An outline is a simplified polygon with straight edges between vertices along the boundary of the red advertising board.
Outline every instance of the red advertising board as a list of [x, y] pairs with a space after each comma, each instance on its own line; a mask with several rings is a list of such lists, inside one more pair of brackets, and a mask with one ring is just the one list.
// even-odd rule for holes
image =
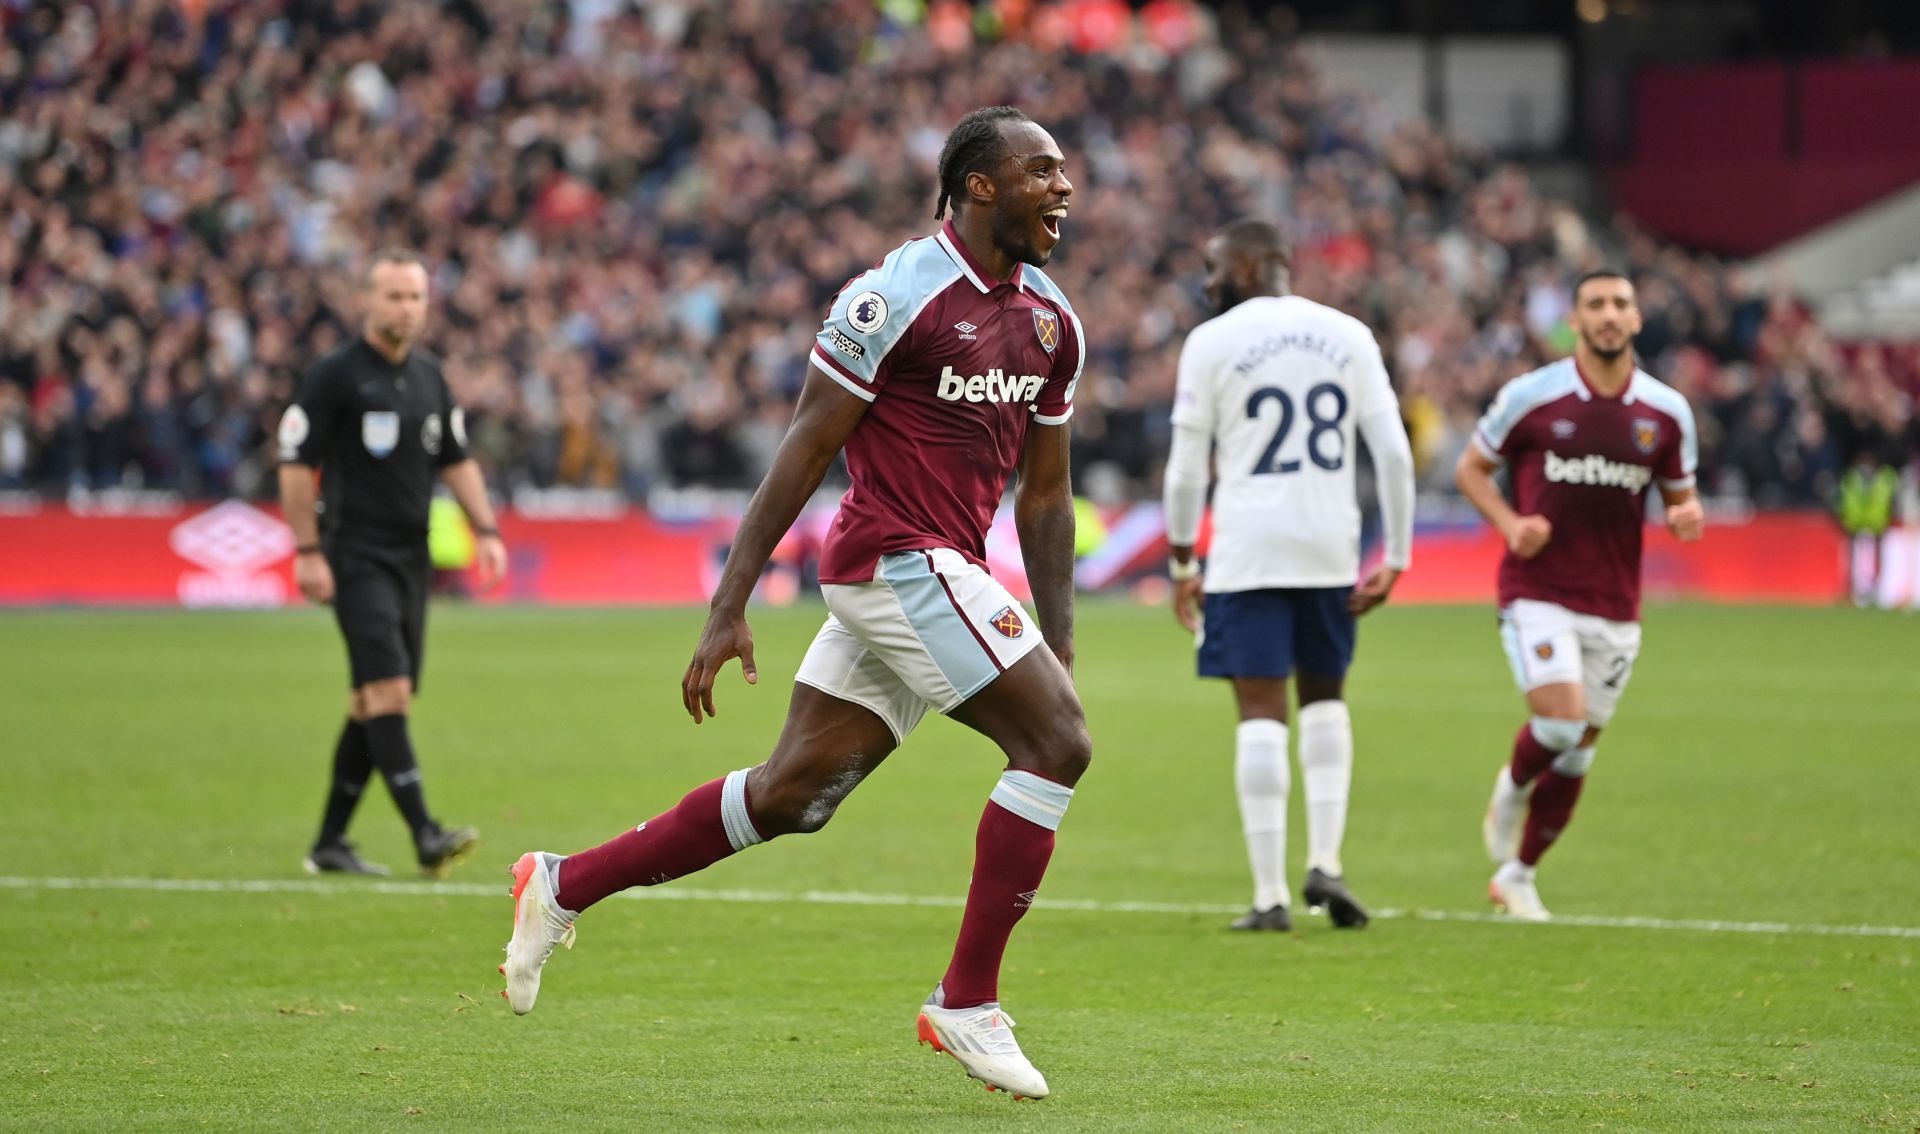
[[[17, 506], [0, 514], [0, 605], [277, 606], [298, 599], [291, 578], [292, 539], [275, 511], [231, 500], [213, 506], [165, 507], [109, 516], [53, 504]], [[636, 509], [605, 518], [535, 518], [509, 512], [500, 521], [511, 552], [509, 580], [481, 601], [560, 605], [697, 604], [708, 600], [736, 524], [728, 515], [672, 522]], [[1648, 597], [1734, 601], [1824, 603], [1838, 599], [1845, 591], [1845, 546], [1829, 520], [1815, 514], [1769, 514], [1740, 523], [1715, 524], [1700, 544], [1680, 545], [1659, 528], [1648, 531], [1646, 572]], [[1425, 530], [1416, 539], [1414, 568], [1395, 591], [1400, 601], [1491, 602], [1500, 541], [1485, 528]], [[1080, 581], [1087, 590], [1117, 589], [1163, 571], [1165, 540], [1157, 506], [1143, 505], [1108, 516], [1105, 544], [1081, 561]], [[830, 514], [809, 514], [783, 544], [762, 586], [765, 597], [780, 602], [797, 594]], [[1019, 595], [1026, 591], [1011, 525], [1004, 516], [989, 539], [989, 559], [996, 575]]]

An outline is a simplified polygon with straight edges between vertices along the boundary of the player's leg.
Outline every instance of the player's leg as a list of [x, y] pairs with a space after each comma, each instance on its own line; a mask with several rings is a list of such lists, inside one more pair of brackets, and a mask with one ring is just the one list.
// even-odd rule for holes
[[[1288, 746], [1288, 679], [1285, 675], [1276, 677], [1235, 676], [1232, 680], [1238, 718], [1235, 735], [1234, 783], [1253, 883], [1253, 894], [1248, 912], [1230, 923], [1230, 929], [1290, 931], [1292, 896], [1286, 878], [1287, 819], [1291, 780]], [[1218, 609], [1212, 599], [1241, 596], [1209, 596], [1208, 610]], [[1286, 636], [1275, 634], [1270, 641], [1284, 645]], [[1211, 616], [1209, 622], [1218, 626], [1225, 619]], [[1283, 670], [1291, 663], [1284, 659], [1278, 663]]]
[[1576, 743], [1556, 756], [1536, 778], [1516, 860], [1530, 870], [1565, 831], [1570, 822], [1594, 759], [1597, 739], [1614, 714], [1630, 677], [1640, 647], [1640, 628], [1637, 623], [1615, 622], [1581, 614], [1574, 619], [1582, 658], [1581, 691], [1586, 723]]
[[1308, 835], [1308, 871], [1302, 894], [1310, 908], [1325, 909], [1337, 928], [1358, 928], [1367, 925], [1367, 912], [1345, 885], [1342, 853], [1353, 767], [1353, 735], [1350, 715], [1343, 697], [1344, 677], [1352, 662], [1357, 624], [1348, 607], [1351, 587], [1304, 589], [1288, 592], [1294, 608], [1294, 641], [1299, 670], [1296, 678], [1300, 703], [1297, 726]]
[[1201, 676], [1229, 678], [1236, 702], [1234, 781], [1253, 884], [1250, 910], [1229, 925], [1236, 930], [1290, 930], [1292, 896], [1286, 880], [1286, 834], [1291, 775], [1288, 753], [1288, 681], [1294, 665], [1293, 610], [1280, 591], [1261, 590], [1207, 594], [1196, 652], [1196, 670]]
[[1581, 648], [1572, 613], [1554, 604], [1520, 600], [1509, 605], [1501, 614], [1501, 635], [1517, 683], [1525, 693], [1531, 717], [1515, 735], [1509, 759], [1497, 774], [1483, 821], [1483, 837], [1489, 856], [1500, 866], [1489, 886], [1490, 898], [1515, 916], [1540, 921], [1548, 916], [1534, 888], [1532, 867], [1519, 862], [1522, 829], [1539, 779], [1558, 756], [1576, 746], [1585, 730], [1587, 714]]
[[950, 716], [995, 741], [1007, 758], [1006, 768], [988, 798], [976, 830], [974, 865], [965, 908], [949, 966], [921, 1011], [918, 1023], [920, 1039], [954, 1056], [974, 1078], [1022, 1097], [1043, 1097], [1050, 1091], [1042, 1074], [1029, 1062], [1012, 1035], [1013, 1021], [999, 1007], [998, 977], [1009, 938], [1040, 890], [1059, 826], [1092, 753], [1080, 703], [1069, 674], [1050, 650], [1036, 647], [1014, 662], [992, 683], [949, 711]]
[[373, 765], [358, 695], [351, 694], [345, 723], [337, 740], [331, 768], [328, 794], [318, 835], [303, 865], [311, 873], [345, 873], [383, 875], [389, 873], [387, 867], [362, 860], [345, 836], [366, 784], [372, 775]]
[[573, 943], [575, 919], [586, 909], [624, 888], [661, 884], [698, 871], [737, 852], [783, 834], [817, 831], [827, 823], [839, 802], [873, 770], [915, 726], [926, 707], [834, 619], [829, 619], [801, 664], [782, 734], [767, 761], [697, 786], [672, 807], [601, 845], [566, 857], [539, 851], [523, 855], [514, 867], [515, 926], [501, 971], [507, 978], [506, 995], [517, 1014], [530, 1012], [538, 995], [542, 968], [556, 945]]
[[1046, 1081], [1021, 1052], [998, 1002], [998, 974], [1010, 935], [1037, 895], [1075, 785], [1091, 759], [1091, 744], [1072, 680], [1019, 603], [989, 575], [949, 549], [882, 556], [872, 584], [825, 588], [829, 606], [920, 699], [993, 740], [1006, 755], [1006, 766], [989, 797], [976, 830], [974, 869], [951, 963], [919, 1014], [920, 1039], [953, 1056], [975, 1079], [1016, 1094], [1036, 1098], [1047, 1093]]

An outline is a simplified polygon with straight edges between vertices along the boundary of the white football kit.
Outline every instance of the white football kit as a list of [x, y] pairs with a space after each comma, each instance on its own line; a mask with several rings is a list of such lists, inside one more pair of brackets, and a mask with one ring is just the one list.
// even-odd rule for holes
[[1347, 587], [1358, 581], [1361, 516], [1354, 481], [1356, 427], [1371, 451], [1379, 478], [1388, 565], [1404, 570], [1410, 559], [1414, 489], [1411, 452], [1379, 348], [1363, 322], [1297, 295], [1250, 298], [1194, 329], [1181, 352], [1174, 412], [1175, 439], [1166, 474], [1169, 541], [1190, 546], [1196, 538], [1207, 477], [1207, 445], [1217, 446], [1213, 536], [1204, 585], [1208, 594], [1270, 588]]

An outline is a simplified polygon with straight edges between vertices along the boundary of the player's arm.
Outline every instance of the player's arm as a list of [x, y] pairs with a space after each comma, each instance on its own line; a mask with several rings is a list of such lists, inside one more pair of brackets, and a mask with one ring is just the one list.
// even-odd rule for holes
[[489, 587], [504, 577], [507, 567], [506, 549], [480, 467], [474, 459], [467, 457], [443, 468], [439, 475], [450, 490], [466, 515], [476, 535], [476, 552], [480, 586]]
[[1477, 441], [1467, 445], [1456, 465], [1454, 481], [1459, 491], [1501, 534], [1511, 552], [1523, 558], [1532, 558], [1545, 548], [1552, 535], [1551, 523], [1542, 515], [1522, 516], [1509, 505], [1493, 476], [1503, 462], [1481, 450]]
[[744, 612], [749, 598], [774, 549], [819, 486], [834, 459], [867, 410], [868, 402], [845, 388], [816, 365], [810, 367], [790, 425], [768, 471], [753, 496], [734, 537], [697, 650], [683, 678], [683, 705], [697, 723], [714, 714], [713, 681], [727, 660], [738, 657], [748, 684], [757, 683], [751, 635]]
[[1209, 480], [1210, 432], [1201, 426], [1176, 421], [1164, 474], [1163, 501], [1171, 558], [1169, 568], [1174, 584], [1173, 605], [1177, 621], [1190, 632], [1198, 631], [1199, 623], [1198, 609], [1203, 582], [1195, 552]]
[[1350, 610], [1358, 616], [1385, 602], [1397, 580], [1410, 564], [1414, 513], [1415, 480], [1413, 454], [1396, 405], [1390, 403], [1361, 416], [1356, 424], [1370, 452], [1375, 471], [1386, 545], [1383, 563], [1361, 582], [1350, 599]]
[[316, 603], [330, 603], [335, 591], [331, 570], [321, 550], [318, 520], [318, 471], [337, 411], [338, 385], [318, 363], [306, 373], [294, 400], [283, 413], [277, 432], [279, 496], [284, 517], [293, 533], [295, 545], [294, 578], [301, 593]]
[[1697, 438], [1691, 408], [1682, 403], [1676, 416], [1679, 427], [1678, 434], [1667, 446], [1661, 457], [1657, 471], [1657, 482], [1665, 508], [1667, 526], [1672, 534], [1681, 541], [1696, 541], [1704, 535], [1704, 511], [1695, 489], [1697, 465]]
[[1177, 362], [1175, 403], [1171, 417], [1172, 435], [1168, 460], [1163, 476], [1163, 506], [1170, 550], [1169, 572], [1173, 585], [1172, 604], [1177, 621], [1189, 632], [1198, 631], [1203, 580], [1195, 551], [1205, 507], [1214, 434], [1211, 352], [1205, 326], [1189, 334]]
[[1042, 635], [1070, 674], [1073, 668], [1075, 518], [1070, 479], [1069, 425], [1032, 424], [1028, 430], [1020, 463], [1015, 499], [1015, 524]]
[[1672, 489], [1662, 484], [1660, 490], [1665, 509], [1667, 527], [1674, 536], [1682, 541], [1694, 541], [1702, 538], [1704, 531], [1704, 509], [1693, 486]]

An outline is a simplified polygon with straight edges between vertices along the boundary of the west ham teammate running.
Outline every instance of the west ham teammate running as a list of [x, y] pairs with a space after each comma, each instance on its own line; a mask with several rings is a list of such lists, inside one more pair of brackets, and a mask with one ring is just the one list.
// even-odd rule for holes
[[[842, 801], [913, 729], [930, 708], [990, 737], [1008, 758], [978, 826], [972, 882], [951, 963], [920, 1010], [917, 1033], [992, 1088], [1036, 1099], [1049, 1093], [1045, 1079], [1024, 1056], [997, 1001], [997, 976], [1009, 935], [1038, 892], [1060, 822], [1092, 752], [1070, 671], [1073, 660], [1073, 512], [1068, 479], [1068, 417], [1085, 354], [1080, 325], [1060, 290], [1038, 271], [1056, 246], [1072, 189], [1056, 142], [1016, 108], [990, 107], [967, 114], [948, 137], [940, 159], [938, 220], [952, 201], [954, 217], [932, 236], [910, 241], [843, 289], [818, 337], [792, 425], [743, 519], [682, 688], [684, 705], [697, 723], [715, 713], [713, 682], [727, 660], [738, 657], [748, 684], [758, 681], [745, 604], [771, 553], [844, 446], [852, 484], [825, 541], [820, 574], [830, 615], [800, 665], [784, 730], [765, 761], [695, 788], [674, 807], [605, 844], [569, 857], [531, 852], [514, 866], [516, 914], [506, 965], [507, 997], [518, 1014], [533, 1009], [543, 965], [556, 944], [571, 944], [576, 915], [623, 888], [668, 882], [778, 835], [819, 831]], [[1038, 622], [984, 569], [985, 536], [1010, 474], [1018, 470], [1015, 516]]]
[[[1600, 734], [1613, 715], [1640, 649], [1639, 591], [1646, 490], [1657, 481], [1668, 527], [1682, 541], [1701, 538], [1705, 520], [1693, 488], [1697, 446], [1693, 417], [1685, 397], [1636, 367], [1631, 344], [1642, 323], [1632, 283], [1617, 271], [1585, 275], [1575, 286], [1571, 319], [1578, 342], [1573, 356], [1511, 381], [1497, 394], [1456, 467], [1456, 484], [1508, 543], [1498, 576], [1501, 638], [1532, 715], [1514, 739], [1511, 759], [1498, 773], [1482, 827], [1488, 853], [1499, 866], [1489, 885], [1491, 899], [1514, 917], [1542, 922], [1550, 917], [1535, 887], [1535, 866], [1570, 821]], [[1515, 504], [1511, 507], [1492, 478], [1503, 462], [1510, 467]]]
[[[1165, 494], [1176, 616], [1189, 631], [1201, 627], [1195, 609], [1204, 587], [1204, 624], [1197, 661], [1201, 675], [1230, 678], [1237, 703], [1235, 781], [1254, 882], [1253, 906], [1232, 928], [1281, 931], [1291, 928], [1285, 860], [1288, 795], [1288, 683], [1294, 676], [1299, 690], [1300, 761], [1305, 790], [1309, 854], [1303, 895], [1309, 906], [1326, 908], [1336, 928], [1364, 927], [1368, 914], [1345, 886], [1341, 855], [1353, 761], [1353, 734], [1342, 685], [1354, 651], [1356, 617], [1384, 602], [1410, 558], [1414, 488], [1412, 455], [1378, 346], [1364, 323], [1288, 292], [1286, 242], [1273, 223], [1248, 218], [1226, 226], [1206, 245], [1207, 291], [1220, 314], [1192, 331], [1181, 353]], [[1353, 473], [1356, 424], [1374, 459], [1386, 532], [1386, 556], [1358, 589], [1360, 520]], [[1210, 446], [1217, 466], [1213, 540], [1204, 580], [1193, 554], [1205, 501]]]

